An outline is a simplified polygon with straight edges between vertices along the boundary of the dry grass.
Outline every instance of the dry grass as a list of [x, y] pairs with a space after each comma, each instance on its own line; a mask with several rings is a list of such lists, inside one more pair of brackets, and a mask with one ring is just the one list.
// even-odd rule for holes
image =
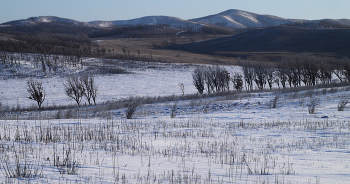
[[[138, 39], [114, 39], [112, 38], [99, 41], [99, 48], [105, 48], [111, 51], [106, 54], [105, 58], [117, 58], [121, 56], [130, 57], [135, 59], [140, 58], [147, 58], [151, 60], [160, 62], [169, 63], [182, 63], [205, 64], [218, 64], [237, 65], [237, 59], [230, 57], [219, 57], [211, 55], [201, 54], [197, 54], [184, 51], [171, 50], [163, 49], [164, 44], [164, 40], [167, 40], [168, 44], [171, 44], [171, 37], [166, 37], [162, 38]], [[191, 43], [191, 38], [197, 41], [204, 41], [199, 35], [195, 35], [190, 37], [176, 37], [176, 44]], [[208, 36], [206, 40], [218, 38], [224, 36], [216, 35]], [[123, 47], [127, 51], [123, 53]]]

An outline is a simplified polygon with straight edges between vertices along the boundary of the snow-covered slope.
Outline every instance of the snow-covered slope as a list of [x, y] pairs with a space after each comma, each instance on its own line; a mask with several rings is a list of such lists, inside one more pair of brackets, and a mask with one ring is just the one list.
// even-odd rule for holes
[[199, 27], [203, 26], [203, 23], [199, 23], [186, 20], [174, 17], [168, 16], [145, 16], [147, 17], [143, 17], [129, 20], [125, 20], [105, 21], [93, 21], [88, 23], [103, 27], [109, 27], [113, 25], [119, 26], [126, 25], [169, 25], [172, 27], [183, 27], [181, 28], [188, 27]]
[[30, 26], [37, 25], [43, 23], [52, 23], [61, 24], [69, 26], [74, 26], [93, 27], [97, 27], [94, 25], [89, 23], [77, 21], [75, 20], [63, 18], [52, 16], [40, 16], [36, 17], [31, 17], [27, 19], [16, 20], [8, 22], [1, 24], [4, 26]]
[[278, 25], [287, 24], [300, 21], [301, 20], [296, 20], [284, 19], [276, 16], [268, 15], [261, 15], [244, 11], [240, 10], [231, 9], [218, 14], [208, 16], [194, 19], [191, 19], [191, 21], [196, 22], [221, 26], [233, 28], [240, 28], [263, 27], [276, 26]]

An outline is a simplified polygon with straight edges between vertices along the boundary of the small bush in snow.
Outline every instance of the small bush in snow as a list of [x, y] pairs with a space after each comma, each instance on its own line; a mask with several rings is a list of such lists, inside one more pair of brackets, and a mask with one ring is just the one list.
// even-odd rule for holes
[[134, 101], [132, 102], [131, 103], [127, 105], [126, 114], [126, 118], [128, 119], [132, 119], [133, 116], [136, 111], [136, 110], [139, 105], [139, 103]]
[[178, 84], [182, 93], [182, 96], [184, 96], [185, 88], [184, 90], [185, 87], [183, 83], [180, 83]]
[[277, 106], [277, 102], [279, 98], [279, 96], [275, 96], [273, 100], [271, 102], [271, 108], [276, 108]]
[[348, 99], [341, 99], [338, 104], [338, 111], [344, 111], [345, 108], [349, 101]]
[[309, 114], [315, 114], [316, 106], [320, 105], [319, 104], [319, 99], [317, 98], [311, 98], [309, 104], [306, 106], [308, 106], [308, 110]]
[[170, 116], [172, 117], [170, 118], [175, 118], [176, 117], [177, 109], [177, 105], [178, 101], [177, 101], [173, 103]]
[[[0, 160], [0, 164], [3, 169], [3, 174], [8, 178], [20, 178], [24, 179], [31, 178], [41, 178], [42, 174], [43, 166], [41, 166], [25, 159], [21, 159], [21, 155], [19, 153], [15, 153], [14, 158], [15, 159], [14, 163], [10, 163], [10, 157], [7, 155], [1, 157]], [[27, 156], [26, 153], [22, 153], [26, 156]]]

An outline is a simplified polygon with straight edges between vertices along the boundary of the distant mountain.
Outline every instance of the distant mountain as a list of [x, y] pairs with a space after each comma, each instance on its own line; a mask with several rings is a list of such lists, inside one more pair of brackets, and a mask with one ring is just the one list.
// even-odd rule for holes
[[26, 19], [12, 21], [0, 24], [0, 31], [9, 33], [14, 32], [41, 33], [68, 33], [72, 34], [79, 33], [83, 33], [100, 32], [104, 30], [110, 30], [116, 26], [141, 25], [168, 25], [175, 28], [199, 28], [206, 27], [212, 28], [213, 26], [233, 29], [238, 28], [265, 28], [282, 25], [288, 25], [296, 27], [313, 28], [350, 28], [350, 19], [334, 19], [312, 20], [286, 19], [271, 15], [262, 15], [240, 10], [231, 9], [226, 11], [213, 15], [187, 20], [169, 16], [149, 16], [128, 20], [103, 21], [103, 20], [87, 22], [83, 22], [70, 19], [51, 16], [45, 16], [33, 17]]
[[33, 17], [26, 19], [12, 21], [0, 24], [0, 32], [11, 33], [17, 32], [26, 33], [52, 33], [69, 34], [73, 34], [82, 33], [86, 34], [96, 30], [101, 30], [106, 29], [95, 25], [70, 19], [63, 18], [52, 16], [41, 16], [37, 17]]
[[290, 24], [302, 21], [306, 21], [304, 20], [300, 20], [284, 19], [276, 16], [268, 15], [261, 15], [253, 13], [240, 10], [231, 9], [226, 11], [225, 11], [218, 14], [208, 16], [194, 19], [191, 19], [190, 21], [207, 24], [209, 24], [226, 27], [233, 28], [251, 28], [268, 27], [280, 25]]
[[233, 56], [235, 52], [299, 52], [328, 53], [344, 56], [350, 56], [350, 29], [327, 29], [305, 28], [289, 26], [275, 26], [277, 27], [266, 28], [262, 28], [249, 31], [233, 36], [189, 44], [169, 46], [168, 48], [173, 49], [183, 50], [196, 53], [218, 55], [229, 56]]
[[328, 19], [316, 20], [294, 19], [286, 19], [279, 17], [271, 15], [262, 15], [245, 11], [232, 9], [213, 15], [187, 20], [182, 19], [174, 17], [166, 16], [149, 16], [128, 20], [102, 21], [92, 21], [88, 23], [101, 27], [109, 28], [114, 26], [141, 25], [155, 25], [164, 24], [169, 25], [172, 27], [191, 27], [196, 28], [205, 26], [209, 26], [213, 25], [228, 28], [253, 28], [270, 27], [282, 25], [291, 25], [300, 27], [317, 28], [346, 28], [350, 27], [350, 19]]
[[122, 26], [127, 25], [168, 25], [171, 27], [179, 27], [183, 28], [188, 27], [201, 27], [205, 24], [190, 21], [174, 17], [166, 16], [145, 16], [147, 17], [143, 17], [129, 20], [125, 20], [105, 21], [94, 21], [88, 22], [91, 24], [102, 27]]
[[68, 26], [72, 26], [91, 27], [96, 27], [95, 25], [84, 22], [82, 22], [70, 19], [63, 18], [52, 16], [40, 16], [36, 17], [31, 17], [27, 19], [17, 20], [12, 21], [1, 24], [1, 26], [5, 27], [12, 26], [32, 26], [37, 25], [43, 23], [51, 23], [64, 25]]

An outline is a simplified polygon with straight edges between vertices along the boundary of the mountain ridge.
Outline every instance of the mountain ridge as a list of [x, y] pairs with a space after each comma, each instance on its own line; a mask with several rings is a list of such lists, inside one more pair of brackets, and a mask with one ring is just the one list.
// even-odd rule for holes
[[213, 26], [218, 26], [232, 29], [247, 28], [253, 28], [270, 27], [282, 25], [292, 25], [301, 27], [320, 28], [350, 28], [350, 19], [326, 19], [316, 20], [294, 19], [287, 19], [272, 15], [263, 15], [241, 10], [234, 9], [230, 9], [219, 13], [197, 18], [186, 20], [177, 17], [167, 16], [146, 16], [138, 18], [126, 20], [120, 20], [108, 21], [100, 20], [85, 22], [53, 16], [45, 16], [31, 17], [26, 19], [14, 20], [0, 24], [0, 28], [15, 26], [34, 26], [42, 24], [49, 24], [53, 25], [56, 24], [62, 26], [75, 26], [87, 28], [92, 28], [109, 29], [118, 26], [154, 25], [169, 25], [170, 27], [181, 28], [198, 28], [206, 26], [208, 27]]
[[22, 19], [16, 20], [11, 21], [0, 24], [1, 25], [5, 27], [8, 26], [31, 26], [43, 23], [56, 23], [68, 25], [90, 27], [96, 27], [95, 25], [85, 22], [75, 20], [66, 18], [63, 18], [55, 16], [39, 16], [35, 17], [30, 17], [26, 19]]
[[190, 21], [175, 17], [169, 16], [146, 16], [144, 17], [127, 20], [102, 21], [100, 20], [98, 21], [91, 21], [87, 23], [104, 27], [131, 25], [155, 25], [166, 24], [171, 26], [169, 27], [199, 27], [204, 26], [203, 24]]

